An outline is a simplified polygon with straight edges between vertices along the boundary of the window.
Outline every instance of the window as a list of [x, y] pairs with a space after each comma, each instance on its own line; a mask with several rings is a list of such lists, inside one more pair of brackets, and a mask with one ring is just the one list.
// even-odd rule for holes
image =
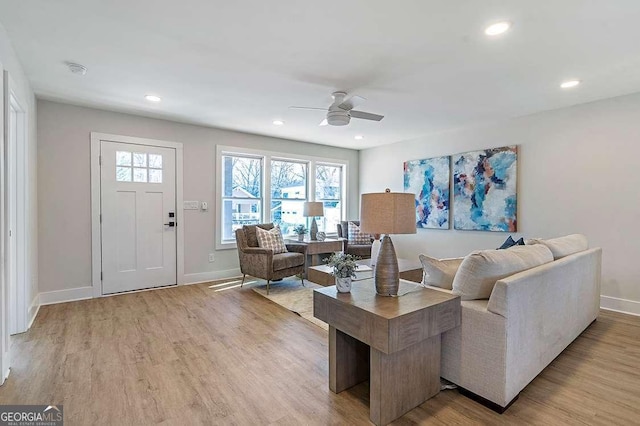
[[245, 225], [262, 223], [262, 176], [263, 162], [261, 158], [235, 155], [223, 155], [222, 160], [223, 165], [222, 184], [223, 192], [221, 209], [222, 225], [222, 241], [235, 241], [234, 231]]
[[315, 188], [316, 192], [315, 199], [323, 202], [324, 215], [318, 223], [319, 230], [329, 233], [336, 232], [337, 226], [342, 219], [342, 210], [343, 206], [342, 199], [343, 187], [342, 183], [343, 175], [343, 165], [332, 165], [319, 163], [316, 167], [316, 175]]
[[307, 199], [307, 171], [308, 167], [307, 163], [282, 160], [272, 160], [270, 165], [271, 171], [271, 211], [270, 220], [275, 224], [280, 225], [283, 235], [292, 234], [295, 226], [299, 224], [306, 224], [306, 219], [303, 215], [303, 204]]
[[299, 223], [310, 227], [311, 219], [303, 216], [303, 202], [316, 200], [324, 203], [324, 217], [318, 220], [319, 230], [335, 235], [337, 225], [345, 216], [345, 189], [344, 184], [347, 164], [339, 161], [323, 160], [303, 156], [281, 155], [253, 150], [217, 146], [218, 189], [220, 196], [217, 206], [217, 249], [235, 247], [235, 230], [245, 225], [271, 222], [280, 225], [284, 235], [293, 235], [293, 227]]
[[120, 182], [155, 183], [162, 183], [162, 155], [142, 153], [138, 152], [120, 151], [116, 151], [116, 181]]

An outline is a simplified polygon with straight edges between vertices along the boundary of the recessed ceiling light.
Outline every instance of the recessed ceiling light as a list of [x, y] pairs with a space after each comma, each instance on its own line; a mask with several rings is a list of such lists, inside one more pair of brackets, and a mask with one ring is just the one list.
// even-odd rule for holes
[[511, 23], [507, 21], [503, 21], [491, 25], [486, 28], [485, 30], [485, 34], [490, 36], [494, 36], [502, 34], [509, 30], [511, 26]]
[[162, 100], [159, 96], [153, 95], [145, 95], [145, 99], [151, 102], [161, 102]]
[[562, 83], [561, 83], [560, 87], [564, 89], [573, 88], [579, 85], [582, 82], [579, 80], [569, 80]]
[[356, 135], [354, 138], [354, 139], [359, 140], [365, 139], [364, 138], [364, 136], [362, 135]]
[[280, 126], [284, 125], [284, 121], [280, 120], [274, 120], [273, 123], [273, 125]]

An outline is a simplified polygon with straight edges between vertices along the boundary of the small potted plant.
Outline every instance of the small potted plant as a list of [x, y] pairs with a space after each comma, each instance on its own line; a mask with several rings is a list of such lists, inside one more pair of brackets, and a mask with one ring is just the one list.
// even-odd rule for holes
[[343, 293], [350, 292], [352, 278], [356, 278], [355, 271], [359, 265], [356, 263], [357, 257], [341, 252], [332, 254], [328, 259], [325, 259], [327, 265], [333, 268], [333, 274], [336, 280], [336, 286], [338, 291]]
[[307, 232], [307, 228], [303, 224], [299, 224], [294, 227], [293, 230], [298, 236], [298, 241], [300, 242], [304, 241], [304, 237]]

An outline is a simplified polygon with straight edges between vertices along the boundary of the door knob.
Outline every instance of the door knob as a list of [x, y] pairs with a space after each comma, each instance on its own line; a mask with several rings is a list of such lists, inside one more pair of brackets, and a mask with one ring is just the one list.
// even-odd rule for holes
[[166, 226], [173, 227], [175, 226], [175, 222], [171, 221], [168, 223], [163, 224]]

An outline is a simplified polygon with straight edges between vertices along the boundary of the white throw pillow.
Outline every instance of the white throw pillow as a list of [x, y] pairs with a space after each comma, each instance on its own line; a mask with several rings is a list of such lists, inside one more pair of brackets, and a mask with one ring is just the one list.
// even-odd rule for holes
[[526, 244], [540, 244], [544, 245], [550, 249], [555, 260], [583, 251], [588, 250], [588, 242], [587, 237], [581, 234], [572, 234], [567, 236], [550, 239], [531, 239], [526, 241]]
[[259, 247], [273, 250], [274, 254], [283, 253], [288, 252], [281, 233], [279, 226], [276, 226], [270, 230], [265, 230], [259, 227], [256, 227], [256, 234], [258, 242]]
[[511, 247], [507, 250], [486, 250], [473, 252], [464, 259], [459, 267], [452, 284], [452, 294], [461, 296], [462, 300], [488, 299], [492, 291], [496, 281], [519, 272], [553, 261], [553, 255], [545, 245], [537, 244]]
[[423, 267], [423, 279], [422, 284], [447, 289], [452, 289], [452, 286], [455, 274], [464, 258], [436, 259], [422, 254], [418, 256]]

